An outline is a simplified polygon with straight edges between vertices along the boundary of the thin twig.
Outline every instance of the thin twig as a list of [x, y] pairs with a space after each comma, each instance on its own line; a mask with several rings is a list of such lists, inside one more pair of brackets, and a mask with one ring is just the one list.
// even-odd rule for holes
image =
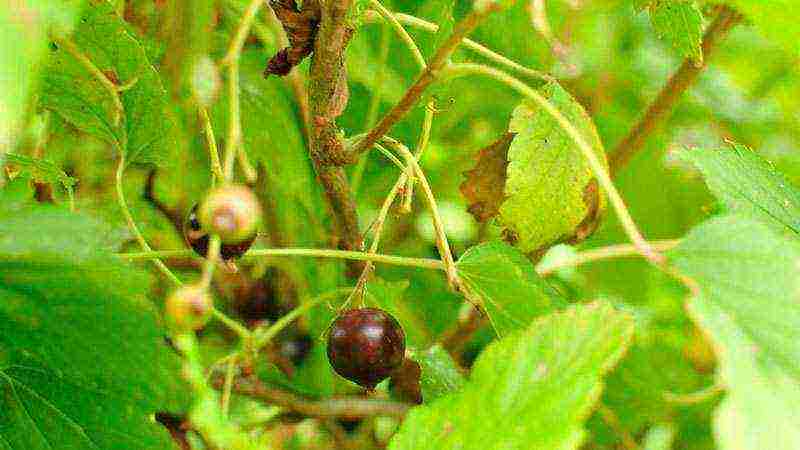
[[622, 425], [616, 413], [604, 404], [600, 404], [597, 409], [597, 413], [606, 424], [618, 435], [625, 450], [638, 450], [639, 447], [635, 440], [627, 430]]
[[487, 76], [505, 84], [533, 101], [553, 118], [570, 138], [574, 141], [589, 165], [601, 188], [606, 194], [627, 236], [643, 256], [656, 266], [663, 266], [664, 259], [662, 255], [653, 249], [643, 237], [631, 216], [621, 196], [614, 185], [605, 167], [593, 150], [580, 133], [558, 109], [544, 97], [526, 84], [507, 73], [495, 68], [478, 64], [463, 63], [452, 65], [447, 74], [455, 77], [470, 74], [477, 74]]
[[426, 69], [426, 63], [425, 59], [416, 43], [393, 14], [382, 5], [379, 0], [370, 0], [370, 3], [385, 20], [389, 22], [390, 25], [404, 43], [410, 50], [415, 61], [421, 70]]
[[220, 61], [223, 66], [235, 64], [239, 57], [239, 54], [249, 33], [253, 23], [260, 8], [261, 8], [265, 0], [252, 0], [243, 14], [242, 19], [237, 28], [236, 33], [230, 44], [226, 53], [222, 60]]
[[[463, 46], [489, 60], [496, 63], [518, 72], [522, 75], [532, 78], [547, 81], [553, 81], [556, 79], [548, 74], [522, 65], [500, 54], [469, 38], [464, 38], [463, 42]], [[420, 29], [427, 32], [434, 33], [438, 32], [439, 27], [434, 23], [425, 20], [412, 15], [401, 13], [393, 13], [393, 15], [401, 24]], [[368, 13], [365, 19], [375, 21], [379, 18]]]
[[[144, 251], [152, 253], [153, 251], [144, 238], [129, 210], [127, 203], [125, 199], [122, 180], [125, 167], [125, 159], [123, 155], [120, 155], [120, 160], [116, 172], [116, 179], [115, 183], [116, 187], [117, 200], [129, 227], [140, 246]], [[172, 271], [157, 257], [151, 259], [158, 269], [171, 281], [179, 287], [182, 283]]]
[[444, 265], [448, 280], [452, 288], [463, 292], [463, 291], [448, 240], [434, 194], [428, 181], [416, 158], [405, 146], [391, 138], [383, 137], [382, 140], [387, 144], [403, 155], [408, 163], [414, 170], [430, 207], [433, 223], [437, 238], [437, 244], [442, 261]]
[[726, 390], [725, 386], [719, 383], [716, 383], [708, 387], [695, 392], [685, 394], [681, 394], [670, 392], [665, 392], [661, 395], [666, 402], [684, 405], [691, 405], [705, 402], [715, 398]]
[[611, 176], [615, 176], [626, 166], [636, 153], [642, 150], [648, 138], [670, 115], [675, 106], [686, 90], [692, 86], [700, 74], [707, 66], [710, 58], [720, 42], [734, 26], [741, 22], [742, 16], [728, 6], [720, 5], [717, 9], [717, 15], [706, 32], [702, 42], [703, 64], [698, 66], [692, 58], [687, 58], [675, 74], [670, 79], [639, 121], [616, 147], [609, 157], [609, 164]]
[[[286, 257], [290, 256], [344, 259], [359, 261], [372, 261], [378, 263], [409, 267], [415, 267], [436, 270], [445, 270], [441, 260], [430, 258], [417, 258], [380, 254], [369, 254], [365, 252], [336, 250], [332, 249], [292, 248], [283, 248], [281, 249], [254, 249], [247, 252], [242, 258], [246, 259], [272, 257]], [[142, 252], [116, 254], [121, 258], [133, 261], [175, 257], [189, 257], [193, 255], [193, 251], [189, 249], [169, 250], [154, 251], [150, 250]]]
[[[562, 269], [566, 268], [579, 266], [587, 263], [609, 259], [641, 256], [639, 249], [635, 246], [631, 244], [619, 244], [582, 251], [569, 258], [549, 264], [539, 264], [536, 268], [537, 273], [543, 277], [549, 276]], [[674, 240], [652, 241], [649, 242], [653, 249], [660, 252], [664, 252], [675, 248], [681, 241], [676, 239]]]
[[217, 144], [214, 133], [208, 113], [205, 107], [199, 106], [199, 112], [200, 118], [202, 123], [206, 139], [209, 156], [212, 175], [212, 185], [223, 180], [224, 176], [219, 156]]
[[254, 338], [253, 351], [256, 352], [267, 344], [285, 328], [304, 314], [318, 305], [324, 302], [329, 301], [349, 292], [351, 288], [340, 288], [324, 293], [313, 298], [303, 301], [302, 304], [280, 318], [262, 333]]
[[354, 147], [353, 152], [357, 155], [369, 149], [382, 137], [388, 133], [395, 124], [405, 116], [408, 112], [419, 100], [424, 92], [436, 79], [439, 72], [449, 61], [450, 57], [465, 37], [471, 32], [492, 12], [497, 10], [501, 7], [496, 3], [492, 3], [486, 9], [475, 9], [462, 20], [457, 23], [452, 33], [442, 44], [428, 63], [426, 68], [417, 80], [406, 92], [403, 97], [363, 139]]
[[[410, 405], [390, 400], [356, 397], [337, 397], [318, 400], [314, 400], [297, 395], [290, 392], [269, 387], [258, 381], [250, 379], [240, 380], [234, 382], [233, 391], [241, 395], [246, 395], [283, 408], [296, 413], [311, 417], [333, 417], [349, 419], [356, 419], [375, 416], [392, 417], [402, 419], [409, 410]], [[214, 383], [216, 387], [221, 387], [221, 379]]]

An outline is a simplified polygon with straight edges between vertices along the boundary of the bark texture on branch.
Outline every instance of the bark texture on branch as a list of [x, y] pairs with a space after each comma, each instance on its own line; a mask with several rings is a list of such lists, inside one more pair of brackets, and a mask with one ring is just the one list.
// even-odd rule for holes
[[616, 147], [609, 157], [609, 167], [612, 178], [623, 168], [628, 164], [635, 154], [642, 150], [646, 141], [658, 127], [664, 123], [685, 91], [692, 86], [700, 74], [707, 66], [711, 56], [719, 44], [733, 27], [742, 21], [743, 17], [738, 13], [729, 7], [722, 5], [717, 7], [717, 15], [706, 31], [702, 43], [704, 62], [699, 66], [690, 58], [686, 59], [677, 72], [673, 75], [647, 110], [645, 114], [629, 133]]

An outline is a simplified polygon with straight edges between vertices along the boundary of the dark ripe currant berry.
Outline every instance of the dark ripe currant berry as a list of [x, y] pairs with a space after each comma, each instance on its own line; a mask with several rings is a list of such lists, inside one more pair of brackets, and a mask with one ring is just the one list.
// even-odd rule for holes
[[261, 219], [261, 210], [260, 203], [251, 189], [241, 185], [227, 185], [212, 189], [200, 205], [197, 213], [200, 221], [208, 232], [218, 234], [224, 244], [234, 244], [244, 242], [251, 239], [256, 233]]
[[[183, 226], [183, 232], [186, 243], [198, 254], [203, 257], [207, 257], [210, 240], [210, 235], [205, 231], [199, 220], [197, 215], [198, 205], [195, 205], [185, 220]], [[230, 244], [222, 243], [220, 249], [220, 256], [225, 260], [235, 259], [240, 257], [246, 253], [252, 245], [256, 237], [255, 232], [250, 238], [242, 242]]]
[[332, 324], [328, 339], [327, 354], [331, 365], [339, 375], [368, 389], [373, 389], [380, 382], [390, 376], [392, 372], [401, 365], [405, 357], [405, 336], [402, 327], [394, 317], [382, 310], [373, 308], [363, 308], [344, 311]]
[[165, 313], [168, 327], [175, 333], [180, 334], [199, 330], [207, 324], [211, 317], [213, 309], [213, 299], [205, 287], [197, 285], [184, 285], [173, 292], [167, 299], [165, 303]]

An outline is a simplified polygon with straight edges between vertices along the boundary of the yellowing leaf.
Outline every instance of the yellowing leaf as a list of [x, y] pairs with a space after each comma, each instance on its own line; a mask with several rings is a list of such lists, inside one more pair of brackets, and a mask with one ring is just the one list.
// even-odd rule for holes
[[[604, 209], [604, 198], [599, 193], [592, 171], [573, 141], [550, 115], [529, 103], [524, 103], [515, 110], [508, 130], [516, 135], [508, 152], [508, 177], [505, 187], [506, 200], [500, 208], [499, 223], [505, 227], [510, 241], [526, 254], [560, 242], [580, 240], [593, 232]], [[605, 163], [604, 149], [591, 118], [572, 96], [557, 84], [551, 83], [544, 88], [542, 93], [552, 102], [581, 133]]]

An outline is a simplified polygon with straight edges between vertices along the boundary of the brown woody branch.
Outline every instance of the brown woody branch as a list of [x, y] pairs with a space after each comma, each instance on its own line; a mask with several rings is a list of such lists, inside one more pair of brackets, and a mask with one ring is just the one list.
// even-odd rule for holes
[[450, 57], [466, 36], [471, 32], [491, 13], [500, 9], [498, 3], [492, 3], [483, 8], [474, 10], [456, 25], [452, 33], [448, 38], [437, 50], [435, 54], [428, 62], [427, 66], [417, 80], [406, 92], [403, 97], [360, 142], [356, 145], [350, 158], [354, 158], [359, 154], [371, 148], [379, 140], [388, 133], [395, 124], [404, 117], [419, 100], [428, 87], [435, 81], [439, 73], [448, 63]]
[[[341, 165], [347, 162], [343, 156], [344, 150], [342, 139], [335, 121], [345, 108], [348, 100], [347, 80], [345, 64], [345, 51], [353, 32], [348, 23], [347, 16], [350, 6], [350, 0], [328, 0], [322, 9], [309, 76], [309, 98], [311, 119], [310, 154], [316, 171], [332, 210], [337, 230], [337, 247], [347, 250], [357, 250], [361, 248], [362, 241], [355, 204], [346, 175]], [[351, 272], [357, 273], [362, 264], [353, 265]]]
[[[250, 379], [237, 379], [233, 385], [233, 392], [251, 397], [305, 416], [319, 418], [332, 417], [348, 419], [356, 419], [377, 416], [392, 417], [402, 419], [408, 411], [411, 405], [395, 401], [360, 397], [336, 397], [317, 400], [306, 398], [290, 392], [270, 387], [256, 380]], [[216, 389], [222, 388], [223, 380], [219, 376], [213, 383]]]
[[677, 72], [673, 75], [647, 110], [645, 114], [624, 139], [617, 146], [609, 158], [610, 175], [614, 177], [620, 170], [626, 166], [635, 154], [642, 150], [648, 138], [670, 115], [675, 106], [687, 89], [692, 86], [700, 74], [706, 67], [711, 56], [721, 41], [734, 26], [741, 22], [742, 17], [739, 13], [727, 6], [721, 4], [717, 9], [716, 17], [707, 30], [703, 38], [702, 47], [705, 62], [699, 66], [690, 58], [686, 59]]

